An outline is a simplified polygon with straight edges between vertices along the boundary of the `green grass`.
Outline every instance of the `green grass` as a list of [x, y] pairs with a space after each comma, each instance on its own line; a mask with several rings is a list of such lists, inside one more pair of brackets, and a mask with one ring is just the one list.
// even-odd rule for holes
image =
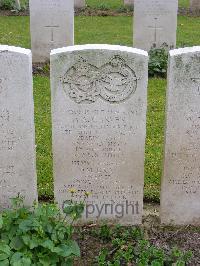
[[181, 7], [188, 8], [189, 6], [189, 1], [191, 0], [179, 0], [179, 7]]
[[[148, 98], [147, 132], [146, 149], [145, 178], [145, 198], [159, 200], [159, 195], [160, 179], [162, 170], [164, 119], [165, 94], [166, 84], [166, 80], [160, 79], [149, 79]], [[39, 195], [53, 195], [52, 153], [51, 148], [51, 126], [50, 103], [50, 87], [48, 78], [40, 76], [34, 76], [35, 119], [36, 129], [37, 157], [37, 166]], [[75, 17], [75, 44], [96, 43], [101, 43], [118, 44], [132, 46], [132, 17]], [[30, 49], [29, 24], [29, 17], [0, 17], [0, 43], [4, 44], [20, 46]], [[200, 18], [185, 17], [181, 16], [178, 20], [177, 46], [187, 45], [188, 46], [199, 45], [200, 35]]]
[[[96, 8], [104, 9], [105, 7], [111, 9], [119, 9], [119, 8], [124, 6], [123, 1], [124, 0], [86, 0], [86, 3], [89, 7]], [[179, 6], [182, 7], [189, 7], [189, 0], [179, 0]]]
[[82, 16], [76, 17], [75, 26], [75, 44], [96, 43], [101, 43], [116, 44], [132, 46], [132, 17], [89, 17]]
[[38, 183], [39, 195], [48, 196], [53, 195], [52, 190], [53, 192], [53, 184], [52, 161], [52, 152], [51, 145], [52, 141], [51, 132], [51, 108], [50, 104], [51, 100], [50, 95], [50, 83], [49, 78], [36, 75], [34, 78], [34, 91], [35, 113], [36, 140], [37, 148], [36, 147], [37, 156], [37, 167]]
[[[118, 44], [132, 46], [132, 17], [90, 17], [80, 16], [75, 18], [75, 44], [96, 43], [101, 43]], [[0, 43], [19, 46], [27, 48], [30, 48], [29, 17], [0, 17]], [[191, 46], [199, 44], [200, 36], [200, 17], [196, 18], [183, 16], [179, 16], [178, 20], [177, 43], [177, 47], [184, 46]]]
[[86, 0], [87, 7], [88, 6], [94, 8], [98, 8], [103, 9], [105, 7], [111, 9], [117, 9], [122, 6], [123, 6], [123, 0]]
[[166, 80], [162, 79], [154, 79], [149, 79], [148, 92], [148, 102], [147, 125], [146, 149], [145, 164], [145, 198], [148, 199], [158, 200], [159, 198], [160, 186], [160, 182], [162, 171], [163, 148], [164, 142], [165, 106], [165, 100]]

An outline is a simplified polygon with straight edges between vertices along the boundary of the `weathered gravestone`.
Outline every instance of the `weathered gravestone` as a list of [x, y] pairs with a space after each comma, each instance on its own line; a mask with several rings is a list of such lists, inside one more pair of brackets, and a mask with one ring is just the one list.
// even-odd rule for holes
[[74, 4], [75, 8], [82, 8], [86, 6], [85, 1], [86, 0], [74, 0]]
[[144, 51], [126, 47], [106, 45], [85, 45], [54, 50], [51, 54], [51, 75], [52, 97], [54, 165], [55, 197], [61, 206], [64, 200], [70, 197], [69, 188], [77, 189], [76, 199], [80, 200], [84, 199], [84, 193], [88, 191], [92, 193], [87, 202], [87, 206], [82, 221], [101, 219], [117, 220], [125, 224], [140, 224], [142, 218], [143, 200], [144, 164], [144, 152], [146, 125], [148, 55]]
[[190, 0], [190, 7], [193, 12], [200, 12], [200, 0]]
[[135, 0], [134, 7], [134, 47], [135, 47], [149, 51], [152, 48], [159, 48], [164, 47], [167, 49], [173, 49], [176, 45], [176, 40], [177, 18], [178, 4], [178, 0]]
[[33, 62], [44, 62], [49, 61], [50, 53], [52, 49], [63, 47], [74, 44], [74, 1], [72, 0], [68, 1], [64, 0], [30, 0], [30, 22], [31, 38], [31, 42], [33, 57]]
[[134, 0], [124, 0], [124, 5], [129, 6], [134, 6]]
[[167, 118], [165, 151], [164, 174], [162, 182], [161, 205], [161, 215], [162, 223], [182, 225], [183, 224], [200, 224], [200, 47], [195, 47], [191, 48], [187, 48], [174, 50], [170, 52], [170, 57], [168, 77], [167, 108]]
[[15, 197], [20, 193], [20, 195], [25, 197], [25, 205], [31, 205], [37, 198], [37, 186], [36, 177], [35, 154], [35, 143], [34, 120], [33, 98], [32, 77], [32, 66], [31, 51], [25, 49], [6, 46], [0, 46], [0, 209], [9, 207], [10, 202], [10, 198]]

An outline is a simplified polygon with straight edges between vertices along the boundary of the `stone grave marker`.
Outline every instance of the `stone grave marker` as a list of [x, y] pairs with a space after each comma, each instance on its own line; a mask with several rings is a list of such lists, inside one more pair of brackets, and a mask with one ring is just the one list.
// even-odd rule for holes
[[178, 0], [135, 0], [134, 7], [134, 47], [135, 47], [149, 51], [152, 48], [159, 48], [164, 47], [169, 50], [176, 47], [176, 40], [177, 20], [178, 4]]
[[10, 206], [10, 198], [17, 197], [19, 192], [20, 195], [25, 197], [25, 205], [32, 205], [33, 201], [37, 199], [37, 185], [36, 176], [35, 153], [35, 141], [34, 118], [33, 97], [32, 74], [32, 63], [31, 52], [32, 51], [20, 48], [5, 46], [0, 46], [0, 209], [6, 208]]
[[162, 183], [161, 202], [161, 217], [162, 223], [180, 225], [192, 224], [196, 225], [200, 225], [200, 47], [178, 49], [170, 51], [170, 58], [168, 74], [167, 109], [167, 119], [165, 143], [165, 149], [164, 172]]
[[190, 7], [193, 12], [195, 12], [199, 13], [200, 11], [200, 0], [190, 0]]
[[84, 8], [86, 5], [85, 0], [74, 0], [74, 4], [75, 8]]
[[148, 54], [141, 50], [126, 47], [107, 45], [85, 45], [53, 50], [51, 54], [52, 115], [53, 119], [53, 148], [55, 191], [55, 197], [61, 207], [64, 199], [70, 199], [70, 188], [78, 190], [74, 197], [78, 200], [84, 200], [84, 192], [92, 192], [87, 201], [86, 210], [81, 221], [101, 220], [116, 221], [125, 224], [140, 224], [142, 219], [143, 201], [144, 167], [144, 155], [146, 127], [147, 90], [148, 68]]
[[134, 6], [134, 0], [124, 0], [124, 5], [129, 6]]
[[31, 42], [33, 57], [33, 62], [36, 63], [41, 62], [45, 62], [49, 61], [50, 53], [52, 49], [63, 47], [74, 44], [74, 1], [72, 0], [68, 1], [64, 0], [30, 0], [30, 22], [31, 38]]

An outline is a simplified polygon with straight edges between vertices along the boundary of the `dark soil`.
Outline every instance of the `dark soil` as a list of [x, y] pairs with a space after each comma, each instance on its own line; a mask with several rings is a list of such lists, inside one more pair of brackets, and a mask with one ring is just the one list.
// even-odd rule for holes
[[[185, 227], [165, 227], [160, 224], [159, 217], [158, 205], [154, 204], [145, 204], [145, 213], [142, 227], [145, 232], [145, 236], [151, 243], [160, 248], [162, 248], [167, 252], [173, 248], [177, 247], [183, 251], [192, 251], [193, 255], [192, 259], [188, 266], [200, 266], [200, 228], [187, 226]], [[112, 254], [113, 251], [110, 242], [105, 243], [99, 238], [93, 235], [92, 232], [96, 229], [98, 229], [98, 225], [93, 224], [78, 229], [81, 231], [76, 235], [76, 239], [81, 247], [81, 259], [77, 260], [74, 265], [77, 266], [92, 266], [97, 265], [95, 261], [95, 257], [99, 255], [100, 250], [103, 248], [108, 248]], [[127, 266], [137, 266], [134, 264], [130, 264]]]
[[29, 10], [20, 11], [20, 12], [13, 10], [12, 11], [8, 10], [0, 10], [0, 16], [28, 16], [29, 14]]

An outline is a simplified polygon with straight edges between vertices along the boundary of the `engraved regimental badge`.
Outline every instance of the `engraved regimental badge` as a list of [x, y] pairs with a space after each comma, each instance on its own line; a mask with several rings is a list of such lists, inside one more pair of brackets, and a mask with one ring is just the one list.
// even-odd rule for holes
[[65, 92], [74, 102], [79, 103], [92, 103], [96, 101], [100, 98], [106, 101], [113, 103], [118, 103], [123, 101], [127, 99], [136, 91], [137, 85], [137, 80], [135, 72], [128, 66], [123, 58], [119, 55], [115, 55], [115, 56], [109, 59], [108, 62], [100, 67], [97, 67], [91, 64], [85, 59], [81, 57], [73, 66], [69, 68], [62, 79], [63, 84]]

